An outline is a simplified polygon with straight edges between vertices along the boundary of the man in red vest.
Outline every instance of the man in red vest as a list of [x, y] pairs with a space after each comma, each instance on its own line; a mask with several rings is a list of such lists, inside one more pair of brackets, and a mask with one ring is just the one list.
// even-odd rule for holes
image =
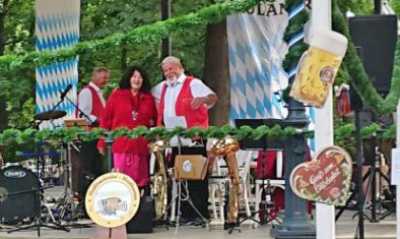
[[[195, 127], [208, 128], [208, 109], [212, 107], [217, 101], [217, 97], [215, 93], [200, 80], [192, 76], [188, 76], [184, 73], [184, 69], [179, 58], [169, 56], [162, 61], [161, 66], [165, 80], [153, 88], [152, 92], [158, 104], [158, 113], [157, 126], [163, 125], [167, 128], [173, 128], [179, 126], [188, 128]], [[204, 181], [188, 181], [189, 192], [193, 203], [203, 217], [208, 217], [208, 182], [206, 178]], [[199, 216], [185, 201], [182, 205], [182, 216], [189, 223], [199, 223]], [[184, 154], [202, 154], [207, 157], [205, 146], [203, 148], [189, 147], [181, 147], [180, 153]], [[177, 147], [173, 148], [172, 159], [178, 152]], [[182, 140], [183, 146], [187, 146], [184, 140]]]
[[163, 125], [168, 128], [178, 126], [186, 126], [187, 128], [196, 127], [208, 128], [208, 109], [212, 107], [217, 101], [217, 97], [215, 93], [200, 80], [192, 76], [188, 76], [184, 73], [184, 69], [179, 58], [169, 56], [164, 59], [161, 64], [161, 67], [166, 80], [157, 85], [152, 91], [153, 95], [158, 103], [158, 125]]
[[[80, 110], [84, 112], [85, 116], [81, 114], [79, 116], [84, 118], [89, 121], [86, 117], [90, 118], [90, 123], [92, 127], [97, 126], [105, 108], [105, 101], [101, 89], [105, 87], [109, 79], [110, 71], [104, 67], [97, 67], [92, 71], [91, 81], [87, 85], [83, 87], [78, 96], [78, 106]], [[80, 166], [79, 170], [79, 177], [78, 181], [79, 193], [84, 198], [89, 183], [96, 177], [103, 174], [101, 156], [98, 151], [97, 146], [97, 140], [94, 141], [84, 142], [80, 146], [79, 161]]]
[[80, 92], [78, 98], [78, 105], [81, 111], [83, 111], [90, 118], [91, 124], [97, 124], [104, 110], [105, 106], [105, 100], [101, 91], [102, 88], [107, 84], [109, 77], [109, 69], [102, 67], [98, 67], [93, 70], [91, 80], [88, 85], [85, 86]]

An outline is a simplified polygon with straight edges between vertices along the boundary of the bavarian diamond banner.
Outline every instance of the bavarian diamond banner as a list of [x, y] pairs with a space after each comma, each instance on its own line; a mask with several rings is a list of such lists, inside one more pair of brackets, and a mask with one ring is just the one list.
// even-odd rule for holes
[[[36, 0], [36, 22], [35, 26], [36, 46], [37, 51], [55, 51], [64, 48], [71, 47], [79, 41], [80, 4], [80, 0]], [[55, 62], [49, 65], [38, 67], [36, 69], [36, 112], [40, 113], [54, 110], [65, 111], [69, 117], [73, 116], [75, 109], [73, 102], [76, 102], [77, 94], [78, 70], [78, 57], [73, 58], [65, 61]], [[63, 119], [51, 120], [42, 123], [40, 128], [47, 128], [62, 125]], [[61, 93], [69, 90], [61, 102]]]
[[288, 77], [282, 66], [283, 61], [288, 49], [288, 47], [283, 38], [288, 22], [288, 14], [285, 10], [285, 0], [270, 0], [260, 2], [259, 5], [250, 10], [246, 13], [232, 15], [227, 18], [227, 27], [229, 54], [229, 67], [231, 83], [231, 96], [230, 119], [231, 123], [234, 119], [275, 118], [284, 118], [287, 113], [281, 101], [281, 90], [287, 87], [288, 83]]

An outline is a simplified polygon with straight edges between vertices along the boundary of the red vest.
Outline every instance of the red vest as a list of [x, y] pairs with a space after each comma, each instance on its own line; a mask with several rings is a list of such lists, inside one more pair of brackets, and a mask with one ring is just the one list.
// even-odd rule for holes
[[[208, 109], [206, 105], [202, 105], [197, 109], [192, 109], [191, 104], [194, 97], [193, 96], [190, 88], [190, 84], [193, 79], [193, 76], [188, 76], [184, 81], [181, 89], [178, 95], [175, 106], [176, 116], [184, 116], [187, 124], [188, 128], [195, 127], [208, 128]], [[165, 83], [162, 88], [159, 109], [158, 114], [157, 125], [159, 126], [163, 124], [163, 119], [165, 107], [165, 96], [167, 88], [167, 84]]]
[[[84, 87], [88, 89], [89, 89], [91, 93], [92, 99], [92, 112], [91, 110], [90, 114], [96, 116], [98, 121], [101, 117], [105, 109], [105, 105], [104, 107], [103, 105], [100, 98], [97, 93], [97, 92], [92, 86], [88, 85]], [[79, 106], [79, 101], [78, 104]]]

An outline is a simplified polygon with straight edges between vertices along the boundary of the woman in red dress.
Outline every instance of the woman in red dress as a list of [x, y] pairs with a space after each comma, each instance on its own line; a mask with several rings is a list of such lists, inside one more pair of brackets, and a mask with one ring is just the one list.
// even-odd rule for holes
[[[119, 88], [115, 89], [107, 101], [105, 111], [99, 126], [108, 130], [114, 130], [118, 128], [125, 128], [132, 129], [141, 126], [145, 126], [150, 127], [154, 125], [156, 121], [156, 109], [154, 100], [150, 92], [150, 85], [144, 72], [139, 67], [133, 66], [126, 71], [119, 84]], [[149, 156], [148, 141], [142, 137], [134, 139], [129, 139], [126, 137], [121, 137], [114, 140], [112, 147], [114, 168], [123, 173], [128, 175], [142, 188], [149, 184]], [[99, 151], [104, 153], [104, 140], [99, 143]]]

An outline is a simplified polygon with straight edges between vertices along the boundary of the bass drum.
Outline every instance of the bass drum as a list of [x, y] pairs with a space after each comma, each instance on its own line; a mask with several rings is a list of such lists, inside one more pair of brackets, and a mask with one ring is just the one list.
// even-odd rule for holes
[[140, 193], [137, 184], [128, 176], [122, 173], [112, 172], [104, 174], [96, 179], [90, 186], [87, 192], [85, 200], [85, 206], [87, 213], [91, 220], [102, 227], [111, 228], [120, 226], [126, 224], [137, 212], [139, 208], [140, 198]]
[[39, 181], [35, 174], [29, 170], [20, 166], [10, 166], [2, 169], [0, 172], [0, 222], [10, 224], [17, 223], [26, 218], [36, 217], [40, 211], [40, 196], [39, 198], [40, 185]]

